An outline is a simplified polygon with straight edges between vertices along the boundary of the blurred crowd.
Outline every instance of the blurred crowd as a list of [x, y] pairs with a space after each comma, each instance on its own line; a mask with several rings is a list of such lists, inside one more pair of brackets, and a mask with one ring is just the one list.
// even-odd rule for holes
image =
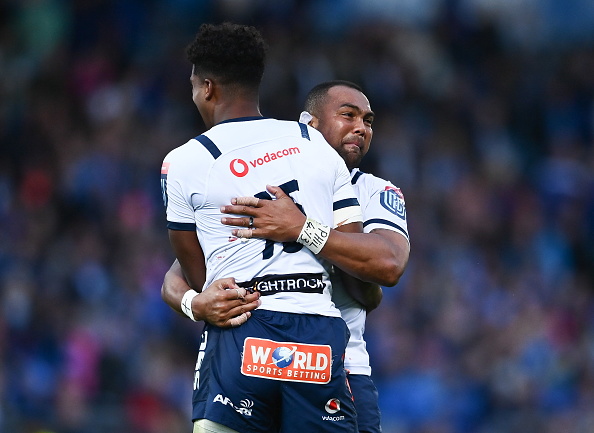
[[594, 32], [594, 7], [590, 1], [434, 0], [392, 2], [388, 0], [220, 0], [7, 0], [0, 4], [0, 433], [173, 433], [189, 431], [192, 378], [201, 326], [173, 313], [160, 298], [161, 281], [173, 258], [167, 237], [159, 180], [160, 163], [167, 152], [205, 129], [191, 100], [190, 67], [183, 51], [201, 23], [228, 20], [259, 26], [271, 46], [261, 97], [262, 113], [272, 117], [297, 119], [306, 92], [316, 83], [333, 78], [356, 81], [363, 87], [376, 114], [373, 143], [361, 169], [391, 180], [406, 196], [412, 258], [399, 285], [384, 289], [384, 303], [370, 315], [366, 334], [381, 405], [384, 433], [590, 433], [594, 431]]

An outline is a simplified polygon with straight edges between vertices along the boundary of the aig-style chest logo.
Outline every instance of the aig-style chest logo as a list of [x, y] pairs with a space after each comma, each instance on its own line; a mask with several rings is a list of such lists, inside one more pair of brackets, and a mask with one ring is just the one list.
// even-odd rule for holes
[[405, 205], [404, 198], [399, 188], [392, 187], [390, 186], [386, 186], [384, 191], [380, 192], [380, 204], [386, 209], [392, 213], [396, 215], [402, 219], [406, 219], [406, 210]]

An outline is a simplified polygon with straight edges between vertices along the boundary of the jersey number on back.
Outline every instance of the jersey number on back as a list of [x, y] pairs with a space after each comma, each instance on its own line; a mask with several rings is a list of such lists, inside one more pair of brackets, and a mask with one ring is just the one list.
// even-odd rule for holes
[[[292, 180], [278, 186], [283, 190], [283, 192], [289, 196], [291, 192], [299, 191], [299, 188], [297, 180]], [[290, 253], [294, 253], [299, 251], [302, 249], [303, 245], [296, 242], [283, 242], [283, 252]], [[266, 240], [265, 246], [262, 255], [264, 260], [270, 259], [273, 255], [275, 241], [270, 240]], [[270, 195], [266, 190], [253, 195], [260, 199], [270, 200], [272, 199]], [[295, 203], [301, 212], [305, 215], [304, 210], [300, 204]]]

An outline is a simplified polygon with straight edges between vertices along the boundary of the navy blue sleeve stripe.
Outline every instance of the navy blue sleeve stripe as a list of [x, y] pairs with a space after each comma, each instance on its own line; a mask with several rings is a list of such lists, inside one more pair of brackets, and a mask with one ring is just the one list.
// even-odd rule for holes
[[306, 139], [309, 140], [310, 140], [309, 131], [308, 133], [307, 125], [300, 122], [298, 122], [299, 126], [301, 130], [301, 136]]
[[214, 159], [216, 159], [222, 154], [218, 147], [207, 137], [204, 135], [200, 135], [194, 138], [198, 141], [210, 152]]
[[351, 184], [353, 184], [353, 186], [364, 173], [360, 171], [356, 171], [358, 172], [353, 176], [351, 180]]
[[359, 206], [359, 201], [355, 198], [349, 198], [351, 199], [346, 199], [340, 200], [334, 203], [333, 206], [333, 210], [335, 211], [344, 208], [352, 206]]
[[391, 221], [383, 219], [375, 218], [377, 219], [371, 219], [364, 222], [363, 226], [365, 227], [371, 224], [381, 224], [390, 226], [395, 228], [402, 232], [407, 238], [408, 240], [408, 234], [403, 228], [396, 224]]
[[171, 230], [182, 231], [195, 231], [196, 229], [196, 225], [192, 223], [184, 223], [172, 222], [168, 221], [167, 224], [167, 228]]

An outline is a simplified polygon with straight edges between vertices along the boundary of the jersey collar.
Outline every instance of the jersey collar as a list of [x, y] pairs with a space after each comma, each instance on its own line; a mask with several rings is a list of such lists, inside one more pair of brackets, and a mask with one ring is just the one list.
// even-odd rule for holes
[[256, 120], [267, 119], [267, 117], [261, 116], [247, 116], [245, 117], [233, 118], [222, 121], [217, 124], [218, 125], [225, 123], [236, 122], [249, 121]]

